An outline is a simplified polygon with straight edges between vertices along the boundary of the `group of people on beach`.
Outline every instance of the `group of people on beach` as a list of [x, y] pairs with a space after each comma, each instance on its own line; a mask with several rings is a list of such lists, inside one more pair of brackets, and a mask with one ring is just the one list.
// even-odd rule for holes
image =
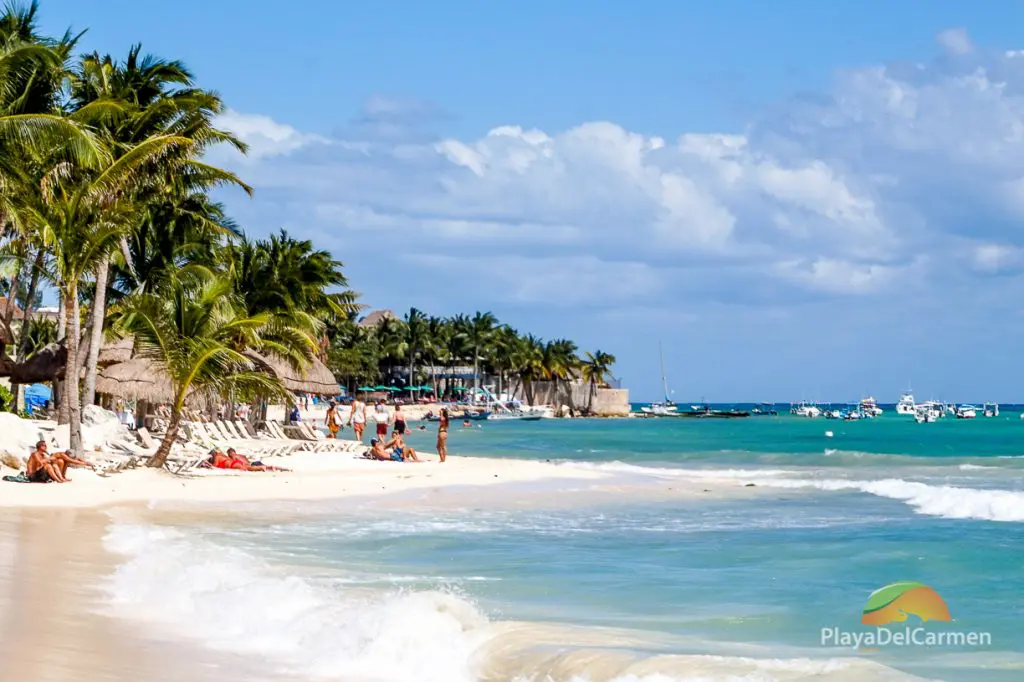
[[[393, 413], [383, 400], [378, 400], [371, 406], [357, 398], [352, 401], [347, 421], [343, 422], [337, 403], [330, 402], [325, 418], [325, 422], [330, 438], [336, 438], [340, 430], [346, 425], [352, 428], [358, 441], [362, 442], [367, 423], [374, 422], [376, 437], [370, 438], [371, 449], [369, 454], [372, 459], [398, 461], [421, 461], [417, 456], [415, 450], [404, 443], [404, 437], [409, 430], [409, 426], [400, 404], [396, 404]], [[449, 427], [449, 415], [447, 409], [441, 409], [437, 438], [437, 452], [441, 462], [445, 462], [447, 457], [447, 439]], [[426, 426], [420, 425], [419, 430], [426, 431]], [[387, 440], [390, 429], [391, 439]]]

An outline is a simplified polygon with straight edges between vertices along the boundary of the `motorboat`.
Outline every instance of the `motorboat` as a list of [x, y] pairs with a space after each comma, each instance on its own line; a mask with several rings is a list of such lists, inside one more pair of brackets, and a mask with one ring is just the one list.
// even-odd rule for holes
[[773, 403], [760, 403], [751, 410], [752, 415], [759, 416], [777, 416], [778, 412]]
[[822, 415], [821, 409], [816, 406], [803, 401], [802, 402], [790, 408], [791, 414], [802, 417], [811, 418], [816, 418]]
[[927, 403], [915, 406], [914, 418], [917, 423], [933, 423], [939, 420], [942, 415], [942, 410], [937, 409], [934, 405]]
[[873, 397], [868, 397], [861, 400], [859, 406], [860, 410], [868, 417], [875, 417], [879, 416], [883, 413], [883, 409], [879, 407]]
[[707, 404], [690, 407], [695, 408], [688, 411], [679, 412], [676, 416], [686, 418], [714, 418], [721, 419], [750, 417], [751, 413], [748, 411], [737, 410], [735, 407], [728, 410], [719, 410], [713, 409]]
[[957, 419], [975, 419], [980, 408], [972, 405], [961, 405], [955, 408], [955, 415]]
[[913, 394], [908, 392], [901, 395], [896, 405], [895, 410], [897, 414], [904, 415], [916, 415], [916, 406]]
[[983, 415], [986, 417], [999, 417], [999, 405], [996, 403], [986, 402], [983, 406]]

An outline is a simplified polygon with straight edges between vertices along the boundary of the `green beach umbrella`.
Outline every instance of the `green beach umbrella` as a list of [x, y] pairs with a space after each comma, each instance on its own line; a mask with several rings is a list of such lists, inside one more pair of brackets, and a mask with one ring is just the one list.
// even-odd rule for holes
[[399, 392], [403, 390], [395, 386], [389, 386], [384, 389], [390, 392]]
[[361, 392], [370, 392], [374, 390], [374, 388], [369, 386], [362, 386], [364, 387], [359, 387], [357, 390]]
[[373, 390], [378, 391], [387, 391], [389, 387], [382, 385], [378, 385], [374, 387], [373, 386]]

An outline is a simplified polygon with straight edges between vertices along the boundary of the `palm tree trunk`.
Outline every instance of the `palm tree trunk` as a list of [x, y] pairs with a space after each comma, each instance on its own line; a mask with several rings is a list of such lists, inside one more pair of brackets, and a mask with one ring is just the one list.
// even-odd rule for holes
[[90, 405], [95, 402], [98, 357], [103, 337], [103, 326], [106, 310], [106, 297], [108, 285], [110, 260], [110, 255], [101, 260], [96, 273], [96, 289], [92, 309], [90, 331], [91, 331], [89, 348], [85, 366], [85, 376], [82, 397], [82, 406]]
[[473, 393], [472, 398], [475, 402], [478, 386], [479, 388], [479, 346], [474, 346], [473, 381]]
[[66, 284], [67, 314], [67, 359], [64, 384], [65, 392], [62, 408], [66, 403], [68, 415], [70, 449], [73, 457], [80, 458], [84, 455], [81, 427], [81, 404], [79, 400], [79, 345], [80, 341], [79, 316], [79, 305], [77, 288], [78, 282], [73, 280]]
[[[23, 320], [20, 332], [17, 352], [15, 357], [20, 362], [24, 361], [28, 351], [28, 346], [30, 339], [30, 329], [32, 318], [32, 306], [38, 286], [45, 253], [41, 248], [35, 258], [27, 292], [27, 297]], [[19, 407], [18, 397], [20, 384], [12, 382], [11, 392], [14, 396], [11, 412], [17, 414]]]
[[19, 262], [11, 280], [2, 321], [9, 330], [10, 326], [15, 311], [18, 291], [23, 268], [23, 263]]
[[157, 450], [146, 462], [146, 467], [161, 468], [165, 465], [172, 447], [176, 439], [180, 427], [181, 415], [181, 410], [176, 406], [172, 411], [166, 433]]

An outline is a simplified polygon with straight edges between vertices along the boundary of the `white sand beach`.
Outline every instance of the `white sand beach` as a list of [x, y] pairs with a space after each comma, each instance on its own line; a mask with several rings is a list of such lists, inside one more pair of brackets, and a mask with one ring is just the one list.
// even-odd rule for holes
[[[372, 461], [346, 453], [323, 453], [303, 452], [284, 457], [266, 458], [265, 463], [293, 470], [289, 472], [246, 472], [215, 470], [200, 470], [185, 476], [143, 467], [102, 476], [85, 469], [70, 469], [71, 482], [64, 484], [32, 484], [0, 483], [0, 507], [102, 507], [117, 504], [159, 501], [218, 502], [273, 500], [320, 500], [350, 496], [386, 494], [419, 488], [488, 485], [546, 480], [571, 479], [595, 480], [607, 478], [607, 474], [535, 461], [463, 457], [451, 457], [442, 465], [435, 456], [425, 455], [422, 463], [403, 463]], [[16, 473], [13, 469], [1, 468], [3, 475]]]

